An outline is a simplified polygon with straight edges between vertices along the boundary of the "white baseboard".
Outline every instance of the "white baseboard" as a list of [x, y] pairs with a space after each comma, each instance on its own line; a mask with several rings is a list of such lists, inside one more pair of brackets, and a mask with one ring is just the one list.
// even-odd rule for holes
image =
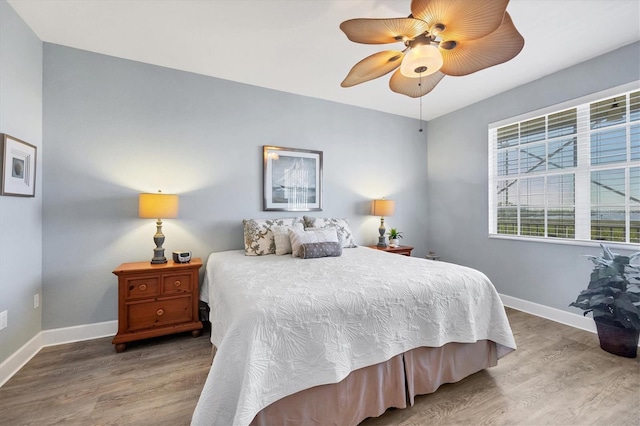
[[42, 347], [51, 346], [74, 342], [94, 339], [116, 335], [118, 324], [118, 320], [104, 322], [63, 328], [50, 330], [45, 330], [41, 332], [42, 336]]
[[597, 333], [595, 323], [591, 317], [586, 317], [580, 314], [576, 314], [558, 309], [539, 304], [521, 299], [506, 295], [500, 294], [503, 304], [508, 307], [512, 308], [540, 317], [547, 319], [576, 328], [588, 331], [593, 333]]
[[116, 335], [118, 322], [116, 321], [108, 321], [104, 322], [42, 331], [35, 336], [13, 354], [6, 360], [0, 364], [0, 388], [44, 347], [111, 336]]
[[42, 333], [39, 333], [31, 339], [21, 347], [21, 348], [0, 364], [0, 387], [2, 386], [16, 373], [32, 358], [39, 352], [42, 347]]

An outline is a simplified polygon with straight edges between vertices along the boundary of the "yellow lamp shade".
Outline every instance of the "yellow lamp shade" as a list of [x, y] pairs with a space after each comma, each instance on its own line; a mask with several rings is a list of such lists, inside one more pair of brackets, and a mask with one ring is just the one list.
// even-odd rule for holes
[[381, 199], [373, 201], [373, 214], [380, 217], [391, 216], [394, 214], [395, 206], [395, 202], [391, 200]]
[[172, 194], [165, 194], [158, 192], [160, 193], [143, 193], [139, 195], [139, 218], [154, 218], [159, 219], [172, 218], [176, 218], [178, 214], [178, 195]]

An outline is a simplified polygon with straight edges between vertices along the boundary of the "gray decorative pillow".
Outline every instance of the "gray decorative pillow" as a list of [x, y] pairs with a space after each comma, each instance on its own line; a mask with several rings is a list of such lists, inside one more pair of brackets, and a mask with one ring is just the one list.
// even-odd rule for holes
[[337, 257], [341, 256], [342, 252], [342, 244], [339, 242], [319, 242], [317, 243], [308, 243], [302, 244], [299, 250], [299, 257], [303, 259], [317, 258], [328, 257]]
[[244, 243], [245, 255], [250, 256], [256, 256], [274, 254], [276, 253], [276, 246], [273, 233], [271, 229], [274, 226], [292, 226], [296, 224], [302, 224], [303, 220], [299, 217], [292, 218], [272, 219], [247, 219], [243, 220], [244, 234]]
[[335, 228], [327, 228], [312, 230], [303, 230], [301, 231], [294, 228], [289, 229], [289, 236], [291, 241], [292, 253], [292, 257], [298, 257], [300, 248], [302, 244], [324, 242], [334, 242], [339, 243], [338, 235]]
[[339, 239], [343, 248], [348, 248], [357, 247], [354, 241], [353, 235], [348, 222], [347, 219], [331, 218], [319, 218], [308, 216], [304, 216], [305, 228], [320, 228], [335, 227], [337, 231]]

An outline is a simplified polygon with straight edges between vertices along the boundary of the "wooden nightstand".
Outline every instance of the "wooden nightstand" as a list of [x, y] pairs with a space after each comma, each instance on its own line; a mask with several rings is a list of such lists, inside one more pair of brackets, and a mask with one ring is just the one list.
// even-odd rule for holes
[[368, 247], [373, 248], [383, 251], [391, 253], [399, 254], [407, 256], [411, 256], [411, 253], [413, 249], [413, 247], [409, 246], [401, 246], [393, 247], [393, 248], [388, 246], [386, 247], [379, 247], [375, 245], [371, 246]]
[[112, 272], [118, 276], [119, 311], [118, 316], [118, 332], [112, 341], [118, 353], [125, 350], [127, 342], [181, 332], [190, 331], [195, 338], [201, 334], [202, 324], [199, 320], [199, 278], [198, 271], [202, 265], [201, 258], [195, 258], [189, 263], [176, 263], [169, 261], [165, 264], [153, 264], [146, 262], [124, 263]]

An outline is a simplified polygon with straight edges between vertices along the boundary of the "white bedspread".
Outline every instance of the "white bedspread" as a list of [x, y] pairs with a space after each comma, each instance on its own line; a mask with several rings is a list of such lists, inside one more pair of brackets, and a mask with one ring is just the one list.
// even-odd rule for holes
[[230, 251], [211, 254], [206, 265], [206, 274], [201, 293], [211, 308], [212, 342], [218, 350], [192, 419], [192, 425], [248, 425], [261, 409], [283, 397], [314, 386], [339, 382], [353, 370], [385, 361], [396, 355], [420, 346], [438, 347], [450, 342], [473, 342], [487, 338], [498, 344], [498, 358], [517, 348], [501, 300], [488, 278], [478, 271], [457, 265], [386, 253], [363, 247], [344, 249], [341, 257], [304, 260], [287, 256], [274, 255], [255, 257], [245, 256], [243, 251]]

